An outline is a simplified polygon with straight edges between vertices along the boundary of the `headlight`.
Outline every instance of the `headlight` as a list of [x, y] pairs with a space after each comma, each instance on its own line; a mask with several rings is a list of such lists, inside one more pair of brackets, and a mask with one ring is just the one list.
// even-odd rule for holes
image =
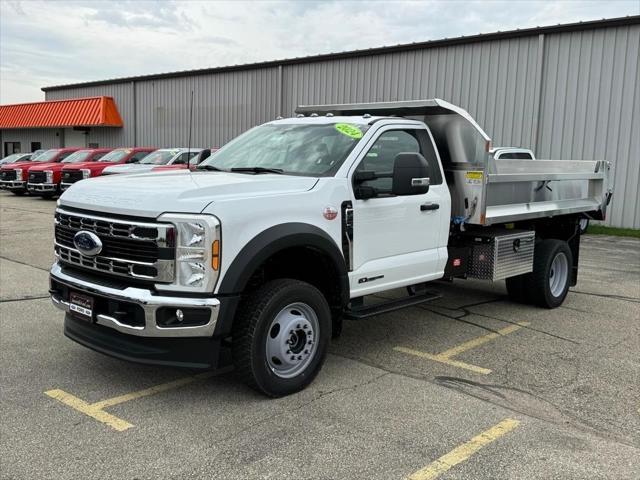
[[79, 170], [83, 173], [82, 174], [83, 179], [86, 179], [91, 177], [91, 170], [89, 169], [81, 169]]
[[175, 227], [175, 278], [174, 283], [167, 285], [157, 284], [156, 288], [160, 290], [174, 290], [194, 292], [212, 292], [219, 276], [221, 247], [220, 240], [220, 222], [216, 217], [209, 215], [165, 214], [159, 217], [158, 221], [172, 223]]
[[53, 183], [53, 171], [49, 170], [45, 170], [46, 183]]
[[22, 174], [23, 170], [21, 169], [14, 169], [14, 170], [16, 173], [16, 180], [20, 181], [21, 179], [22, 181]]

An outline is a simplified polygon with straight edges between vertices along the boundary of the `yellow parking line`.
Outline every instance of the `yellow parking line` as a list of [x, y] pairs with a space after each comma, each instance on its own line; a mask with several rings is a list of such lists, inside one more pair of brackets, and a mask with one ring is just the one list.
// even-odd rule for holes
[[206, 372], [204, 373], [187, 377], [148, 388], [97, 402], [90, 404], [79, 398], [60, 389], [55, 389], [44, 392], [48, 396], [100, 422], [105, 424], [118, 431], [124, 431], [134, 426], [125, 420], [119, 418], [103, 410], [104, 408], [120, 404], [125, 402], [170, 390], [193, 382], [200, 379], [208, 378], [214, 375], [214, 372]]
[[394, 350], [404, 353], [457, 367], [465, 369], [481, 374], [489, 374], [492, 370], [450, 358], [454, 356], [484, 344], [494, 339], [514, 332], [529, 324], [529, 322], [519, 322], [504, 328], [480, 337], [475, 338], [437, 354], [433, 354], [404, 347], [394, 347]]
[[403, 347], [394, 347], [394, 350], [411, 355], [450, 365], [456, 367], [466, 369], [481, 374], [487, 374], [491, 373], [491, 370], [486, 368], [481, 367], [445, 357], [438, 354], [434, 355], [429, 353]]
[[506, 419], [493, 427], [474, 437], [469, 441], [460, 445], [448, 453], [439, 458], [424, 468], [415, 472], [408, 477], [408, 480], [431, 480], [436, 478], [453, 467], [467, 460], [480, 449], [515, 429], [521, 423], [517, 420], [511, 419]]

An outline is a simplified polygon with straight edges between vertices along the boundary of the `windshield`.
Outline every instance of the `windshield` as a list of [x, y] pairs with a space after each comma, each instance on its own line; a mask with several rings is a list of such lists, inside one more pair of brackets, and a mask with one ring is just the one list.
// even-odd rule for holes
[[175, 150], [158, 150], [144, 157], [139, 163], [144, 164], [165, 165], [179, 152]]
[[53, 150], [48, 150], [37, 156], [37, 158], [33, 161], [40, 162], [46, 162], [50, 161], [59, 154], [59, 150], [55, 149], [51, 149]]
[[108, 153], [99, 159], [101, 163], [102, 162], [116, 162], [120, 161], [126, 157], [132, 151], [129, 149], [117, 149], [119, 150], [114, 150]]
[[76, 152], [75, 152], [70, 155], [63, 160], [62, 159], [62, 163], [76, 163], [80, 162], [87, 161], [91, 155], [92, 152], [89, 150], [81, 150]]
[[26, 155], [24, 154], [21, 153], [17, 154], [13, 154], [6, 157], [0, 160], [0, 163], [4, 164], [5, 163], [10, 163], [14, 162], [24, 156]]
[[230, 170], [236, 168], [248, 168], [255, 167], [281, 170], [286, 174], [292, 174], [314, 176], [324, 176], [334, 174], [370, 126], [342, 123], [333, 124], [273, 124], [263, 125], [250, 130], [214, 154], [200, 165], [210, 165], [222, 170]]

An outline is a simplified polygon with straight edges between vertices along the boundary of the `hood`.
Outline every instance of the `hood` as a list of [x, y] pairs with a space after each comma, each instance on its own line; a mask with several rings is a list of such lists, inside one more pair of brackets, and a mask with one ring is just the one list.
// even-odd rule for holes
[[58, 162], [44, 162], [46, 163], [31, 162], [28, 168], [29, 171], [33, 170], [36, 171], [40, 171], [50, 169], [55, 169], [55, 167], [59, 167], [60, 163]]
[[147, 172], [160, 165], [150, 164], [118, 164], [107, 167], [104, 171], [104, 174], [111, 174], [140, 173]]
[[35, 162], [29, 167], [29, 171], [33, 171], [54, 170], [52, 171], [60, 170], [66, 165], [73, 165], [71, 164], [66, 164], [59, 162], [53, 162], [41, 163]]
[[302, 192], [312, 189], [317, 182], [317, 178], [269, 174], [258, 175], [220, 172], [199, 172], [191, 173], [187, 170], [180, 170], [125, 176], [116, 175], [98, 177], [74, 184], [60, 196], [60, 205], [83, 209], [153, 218], [165, 212], [196, 213], [203, 211], [208, 204], [236, 198], [244, 198], [270, 196]]
[[31, 162], [16, 162], [12, 163], [3, 164], [0, 166], [0, 170], [12, 170], [16, 168], [25, 168], [25, 163], [27, 164], [31, 164]]
[[119, 164], [111, 162], [88, 161], [86, 162], [69, 163], [63, 164], [63, 170], [69, 170], [90, 169], [92, 170], [98, 168], [103, 168], [106, 166], [114, 166]]

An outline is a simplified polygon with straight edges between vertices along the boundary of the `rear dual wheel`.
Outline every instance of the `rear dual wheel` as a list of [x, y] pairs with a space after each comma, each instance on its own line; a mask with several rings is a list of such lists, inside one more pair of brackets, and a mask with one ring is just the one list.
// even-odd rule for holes
[[303, 389], [315, 378], [324, 363], [331, 334], [331, 311], [321, 291], [307, 283], [290, 279], [279, 279], [271, 281], [245, 297], [234, 322], [232, 354], [237, 375], [246, 383], [255, 389], [269, 396], [278, 397], [290, 394]]
[[531, 273], [506, 279], [506, 284], [509, 297], [514, 301], [520, 303], [529, 303], [548, 308], [555, 308], [561, 305], [565, 300], [570, 284], [573, 261], [572, 253], [566, 241], [554, 239], [546, 239], [536, 245], [534, 256], [533, 269]]

